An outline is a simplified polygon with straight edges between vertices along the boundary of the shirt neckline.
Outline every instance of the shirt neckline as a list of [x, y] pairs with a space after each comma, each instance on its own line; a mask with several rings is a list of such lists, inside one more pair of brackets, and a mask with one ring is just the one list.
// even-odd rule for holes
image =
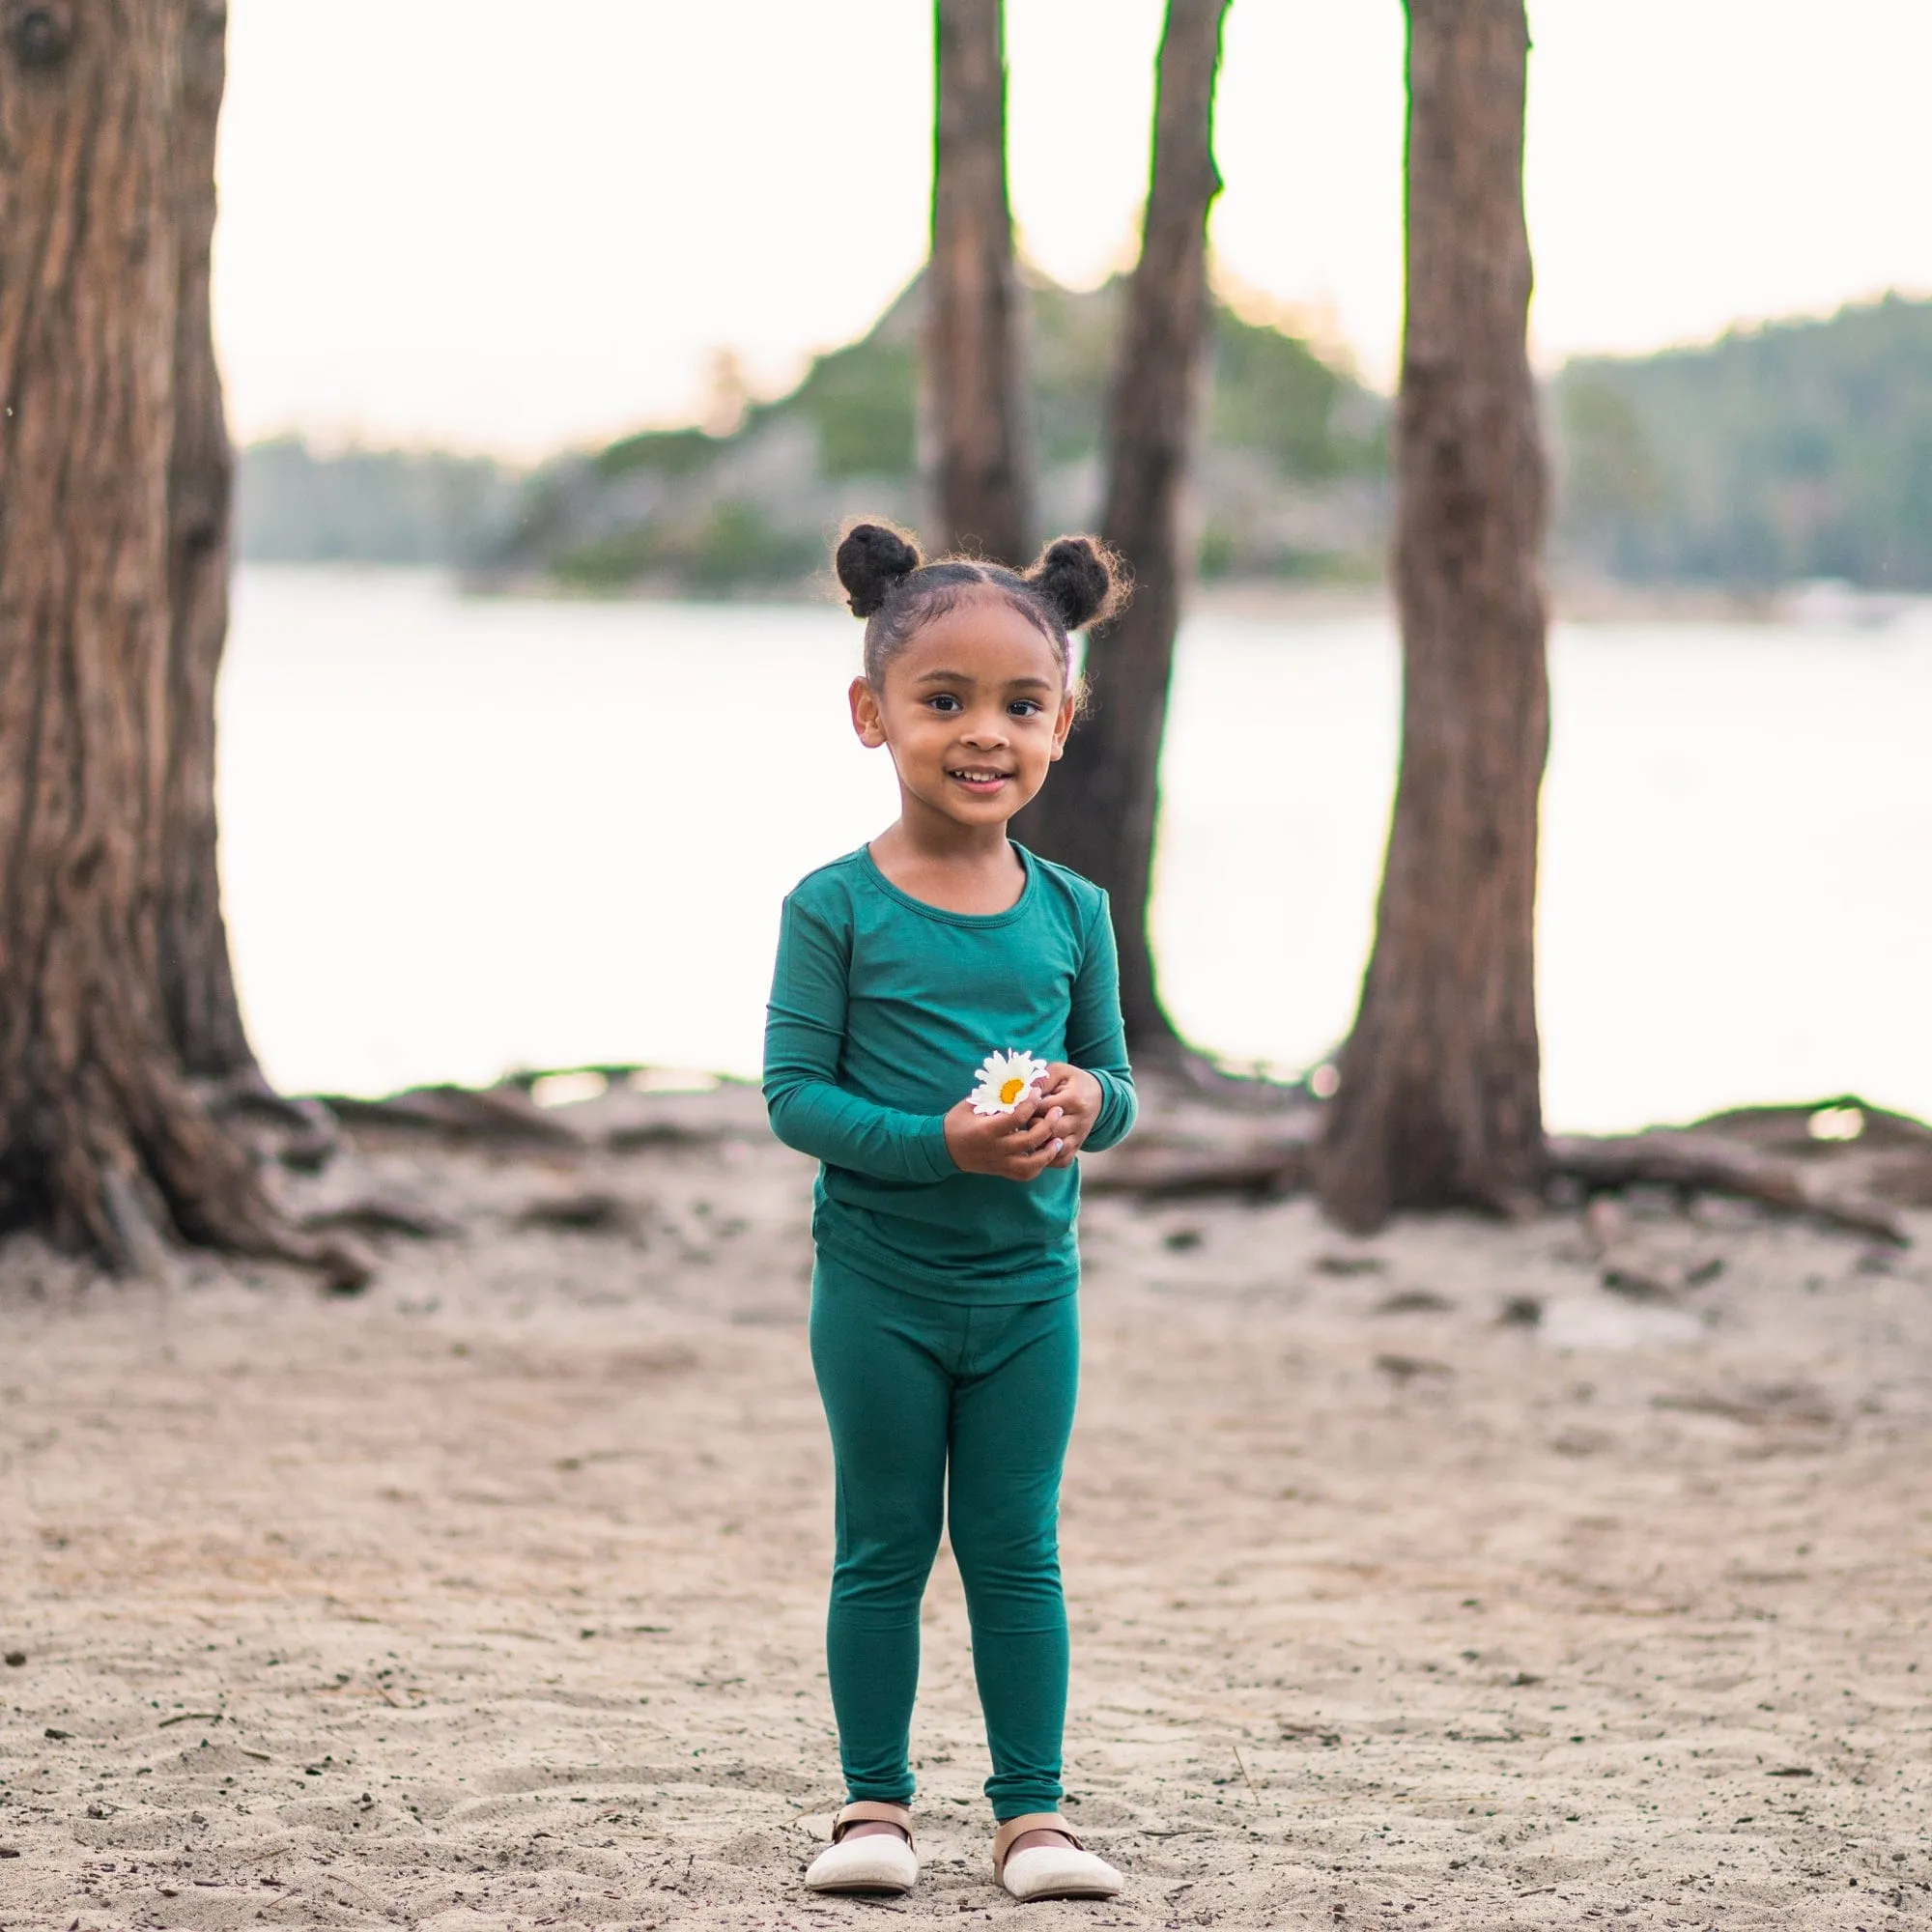
[[998, 913], [983, 914], [966, 913], [935, 905], [902, 891], [886, 876], [871, 854], [868, 843], [861, 846], [856, 856], [874, 886], [891, 899], [917, 913], [939, 922], [974, 928], [990, 928], [1012, 922], [1028, 910], [1035, 894], [1038, 873], [1037, 863], [1026, 847], [1015, 840], [1009, 840], [1023, 867], [1024, 881], [1021, 893], [1011, 906]]

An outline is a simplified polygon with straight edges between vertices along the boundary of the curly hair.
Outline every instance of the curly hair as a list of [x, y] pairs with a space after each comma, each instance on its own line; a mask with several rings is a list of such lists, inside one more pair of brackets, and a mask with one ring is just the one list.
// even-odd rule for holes
[[1031, 622], [1057, 650], [1064, 683], [1071, 682], [1070, 633], [1117, 615], [1127, 600], [1127, 573], [1120, 557], [1088, 536], [1064, 536], [1048, 544], [1033, 566], [1023, 573], [978, 559], [952, 557], [925, 562], [910, 534], [881, 523], [860, 523], [846, 532], [836, 549], [836, 570], [854, 615], [867, 620], [863, 668], [867, 681], [878, 687], [887, 666], [922, 628], [973, 595], [991, 592]]

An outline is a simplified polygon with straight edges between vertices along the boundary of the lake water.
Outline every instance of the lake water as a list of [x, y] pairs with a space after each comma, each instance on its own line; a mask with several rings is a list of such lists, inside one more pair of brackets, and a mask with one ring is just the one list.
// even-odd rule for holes
[[[843, 703], [860, 628], [837, 609], [466, 600], [434, 575], [253, 567], [241, 572], [220, 702], [223, 862], [230, 923], [249, 1026], [271, 1077], [288, 1089], [381, 1092], [427, 1080], [487, 1082], [510, 1067], [620, 1062], [755, 1072], [779, 898], [801, 874], [876, 833], [896, 810], [889, 764], [852, 740]], [[1883, 628], [1653, 623], [1558, 627], [1552, 636], [1553, 746], [1546, 798], [1540, 963], [1548, 1114], [1555, 1125], [1599, 1129], [1688, 1117], [1729, 1103], [1859, 1092], [1880, 1103], [1932, 1116], [1932, 613], [1918, 610]], [[1223, 1056], [1294, 1070], [1320, 1060], [1349, 1025], [1367, 950], [1397, 744], [1397, 660], [1391, 623], [1376, 614], [1312, 621], [1213, 614], [1188, 624], [1179, 653], [1153, 924], [1169, 1006], [1188, 1036]]]

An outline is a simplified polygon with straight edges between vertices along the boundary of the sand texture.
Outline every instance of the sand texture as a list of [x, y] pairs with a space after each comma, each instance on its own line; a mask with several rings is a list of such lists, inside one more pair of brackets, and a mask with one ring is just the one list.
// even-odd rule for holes
[[807, 1899], [798, 1878], [839, 1794], [819, 1638], [831, 1520], [828, 1450], [805, 1354], [810, 1166], [763, 1136], [753, 1096], [729, 1091], [685, 1107], [683, 1138], [633, 1149], [497, 1157], [371, 1133], [301, 1195], [310, 1205], [380, 1192], [445, 1218], [440, 1238], [384, 1241], [384, 1275], [361, 1300], [326, 1300], [297, 1275], [191, 1262], [165, 1282], [109, 1283], [22, 1238], [0, 1250], [0, 1900], [3, 1927], [797, 1927], [867, 1922], [1230, 1926], [1889, 1928], [1932, 1920], [1932, 1283], [1924, 1243], [1902, 1255], [1731, 1207], [1636, 1201], [1623, 1223], [1411, 1221], [1368, 1243], [1341, 1238], [1306, 1205], [1090, 1206], [1085, 1384], [1063, 1517], [1075, 1647], [1068, 1814], [1130, 1878], [1117, 1904], [1015, 1907], [990, 1885], [980, 1736], [958, 1581], [944, 1554], [928, 1601], [924, 1684], [916, 1730], [925, 1877], [902, 1905]]

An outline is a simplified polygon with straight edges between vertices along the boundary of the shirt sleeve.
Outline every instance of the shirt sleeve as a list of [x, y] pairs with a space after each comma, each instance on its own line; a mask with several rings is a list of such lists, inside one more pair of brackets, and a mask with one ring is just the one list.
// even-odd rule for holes
[[889, 1181], [930, 1184], [958, 1172], [946, 1146], [943, 1116], [922, 1116], [878, 1105], [841, 1088], [837, 1082], [845, 1035], [851, 939], [850, 923], [800, 903], [795, 894], [784, 903], [766, 1030], [763, 1090], [772, 1128], [782, 1143], [830, 1164]]
[[1086, 936], [1082, 962], [1073, 985], [1066, 1039], [1068, 1063], [1092, 1074], [1102, 1088], [1102, 1104], [1094, 1126], [1084, 1145], [1088, 1151], [1102, 1151], [1125, 1138], [1136, 1122], [1137, 1104], [1120, 1004], [1118, 955], [1107, 895], [1102, 892]]

